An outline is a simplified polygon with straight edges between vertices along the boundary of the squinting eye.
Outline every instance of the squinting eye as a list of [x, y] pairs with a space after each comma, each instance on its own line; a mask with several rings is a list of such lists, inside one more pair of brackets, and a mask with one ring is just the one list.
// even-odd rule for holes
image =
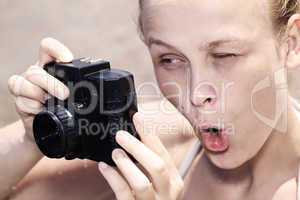
[[212, 57], [216, 59], [233, 58], [234, 58], [238, 56], [237, 54], [229, 53], [214, 53], [213, 55], [212, 53]]
[[165, 58], [166, 59], [162, 59], [161, 58], [160, 63], [165, 64], [177, 64], [181, 61], [179, 59]]
[[167, 68], [168, 69], [174, 69], [182, 66], [186, 64], [186, 63], [183, 59], [179, 58], [176, 56], [161, 56], [159, 62], [159, 64], [163, 67]]

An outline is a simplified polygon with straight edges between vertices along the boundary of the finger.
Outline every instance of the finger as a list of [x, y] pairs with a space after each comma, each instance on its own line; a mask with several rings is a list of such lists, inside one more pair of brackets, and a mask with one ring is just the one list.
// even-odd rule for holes
[[16, 98], [15, 103], [18, 110], [25, 114], [25, 113], [31, 115], [29, 114], [33, 114], [35, 115], [41, 111], [43, 107], [43, 105], [39, 102], [35, 100], [24, 97], [19, 96], [17, 97]]
[[120, 145], [138, 161], [147, 171], [150, 175], [152, 179], [154, 186], [158, 193], [167, 191], [170, 183], [169, 178], [170, 180], [169, 170], [164, 160], [146, 146], [136, 138], [125, 131], [118, 131], [116, 136], [116, 140], [118, 143]]
[[169, 153], [161, 141], [159, 137], [156, 133], [149, 132], [145, 129], [144, 122], [144, 118], [142, 114], [138, 112], [133, 116], [133, 121], [136, 129], [143, 143], [164, 160], [167, 166], [169, 173], [172, 178], [173, 182], [177, 182], [180, 185], [182, 181], [182, 177], [181, 177], [175, 164]]
[[98, 166], [100, 171], [112, 189], [118, 200], [134, 200], [134, 197], [132, 192], [129, 186], [122, 176], [114, 169], [106, 164], [102, 162], [100, 162]]
[[47, 92], [61, 100], [65, 100], [69, 95], [69, 91], [68, 87], [64, 85], [64, 84], [54, 77], [49, 74], [43, 69], [37, 66], [32, 66], [25, 72], [24, 76], [25, 78], [35, 85], [36, 85], [47, 91]]
[[72, 61], [74, 57], [71, 51], [63, 44], [56, 40], [52, 38], [48, 37], [49, 38], [44, 38], [40, 43], [39, 57], [37, 65], [39, 66], [43, 66], [48, 63], [52, 61], [69, 62], [71, 62]]
[[8, 87], [10, 92], [15, 96], [21, 96], [36, 100], [42, 103], [44, 103], [45, 102], [46, 94], [43, 89], [33, 84], [24, 78], [24, 77], [16, 75], [14, 75], [10, 77], [8, 81]]
[[165, 161], [166, 167], [168, 170], [169, 177], [171, 177], [173, 185], [177, 185], [180, 188], [183, 183], [182, 177], [180, 175], [176, 166], [171, 157], [169, 153], [161, 141], [159, 137], [156, 133], [148, 132], [147, 131], [144, 127], [144, 118], [142, 114], [138, 112], [133, 116], [134, 125], [138, 133], [141, 138], [142, 142]]
[[149, 180], [142, 172], [131, 160], [122, 149], [115, 149], [112, 154], [112, 157], [117, 166], [129, 184], [130, 186], [134, 191], [134, 192], [136, 199], [149, 200], [155, 199], [155, 193], [151, 183]]
[[145, 129], [144, 123], [143, 120], [144, 119], [141, 113], [138, 112], [134, 114], [133, 119], [134, 124], [136, 129], [138, 133], [141, 138], [142, 142], [147, 146], [153, 151], [165, 160], [170, 166], [171, 167], [176, 167], [171, 158], [168, 151], [167, 150], [163, 144], [160, 139], [156, 134], [157, 133], [148, 132]]

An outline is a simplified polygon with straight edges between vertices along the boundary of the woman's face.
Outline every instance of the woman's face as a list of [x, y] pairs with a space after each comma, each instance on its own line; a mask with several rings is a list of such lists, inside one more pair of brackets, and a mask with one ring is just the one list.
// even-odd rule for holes
[[[274, 87], [265, 87], [261, 90], [255, 91], [269, 75], [272, 81], [274, 72], [284, 65], [284, 51], [277, 45], [270, 18], [268, 0], [253, 0], [249, 1], [231, 0], [204, 0], [200, 1], [190, 0], [148, 0], [142, 14], [143, 29], [145, 40], [152, 57], [158, 82], [162, 92], [187, 118], [195, 128], [197, 134], [204, 144], [207, 156], [217, 168], [232, 169], [240, 166], [255, 156], [270, 136], [272, 129], [263, 120], [259, 120], [257, 114], [273, 119], [275, 111], [276, 95]], [[221, 134], [207, 134], [205, 128], [212, 125], [223, 130]]]

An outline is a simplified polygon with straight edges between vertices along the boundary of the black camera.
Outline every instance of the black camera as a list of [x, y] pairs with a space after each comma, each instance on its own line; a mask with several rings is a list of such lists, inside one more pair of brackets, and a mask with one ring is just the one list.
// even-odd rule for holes
[[137, 102], [133, 75], [129, 72], [117, 69], [111, 69], [109, 62], [102, 60], [93, 60], [89, 58], [81, 58], [68, 63], [61, 63], [53, 62], [43, 66], [47, 72], [62, 82], [69, 88], [70, 92], [68, 99], [64, 100], [60, 100], [54, 97], [49, 98], [45, 103], [44, 109], [35, 116], [33, 123], [33, 134], [38, 147], [44, 155], [50, 158], [64, 158], [68, 160], [77, 158], [82, 159], [88, 159], [96, 161], [103, 161], [114, 166], [111, 156], [112, 151], [116, 148], [122, 148], [115, 142], [115, 135], [118, 130], [125, 130], [138, 138], [132, 121], [132, 117], [137, 110]]

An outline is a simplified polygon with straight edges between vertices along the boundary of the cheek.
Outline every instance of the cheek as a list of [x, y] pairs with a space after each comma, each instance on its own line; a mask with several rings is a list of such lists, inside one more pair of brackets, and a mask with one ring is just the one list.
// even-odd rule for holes
[[[269, 126], [257, 116], [264, 116], [269, 119], [273, 119], [273, 114], [274, 114], [276, 94], [274, 89], [272, 86], [272, 80], [270, 75], [272, 75], [272, 64], [265, 60], [261, 59], [255, 62], [253, 61], [239, 70], [240, 78], [237, 77], [233, 79], [235, 83], [228, 93], [228, 104], [226, 116], [230, 122], [234, 123], [237, 135], [233, 137], [234, 145], [239, 147], [244, 146], [245, 148], [245, 153], [253, 153], [257, 151], [265, 141], [271, 131]], [[253, 127], [255, 127], [255, 131], [253, 131]], [[242, 70], [247, 69], [249, 70]]]
[[275, 92], [272, 86], [272, 75], [273, 67], [274, 63], [270, 63], [267, 59], [264, 59], [261, 55], [259, 56], [256, 55], [248, 59], [246, 63], [243, 64], [243, 66], [239, 67], [232, 72], [231, 81], [232, 79], [233, 84], [227, 91], [228, 105], [231, 107], [227, 110], [247, 110], [254, 109], [258, 111], [263, 114], [268, 116], [272, 114], [272, 109], [274, 106]]
[[257, 116], [262, 116], [267, 119], [271, 120], [275, 118], [277, 113], [277, 105], [281, 99], [278, 99], [278, 94], [281, 95], [283, 90], [277, 90], [275, 85], [274, 84], [274, 77], [272, 72], [268, 72], [268, 74], [264, 77], [256, 82], [252, 89], [251, 93], [252, 101], [252, 112]]
[[164, 96], [176, 107], [177, 107], [183, 104], [183, 102], [186, 102], [188, 98], [188, 90], [189, 92], [188, 83], [188, 79], [189, 81], [188, 74], [183, 70], [178, 69], [176, 70], [166, 70], [162, 68], [157, 67], [155, 70], [156, 78], [160, 89]]

